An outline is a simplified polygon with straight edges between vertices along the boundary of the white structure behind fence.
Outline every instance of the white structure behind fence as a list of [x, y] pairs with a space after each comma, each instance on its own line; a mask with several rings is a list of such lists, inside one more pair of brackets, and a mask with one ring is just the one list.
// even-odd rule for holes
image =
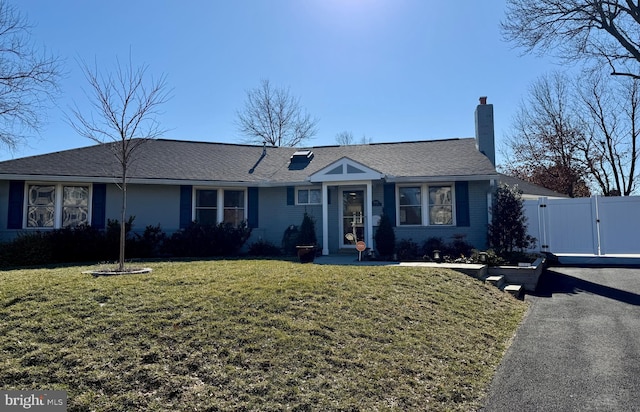
[[574, 254], [604, 256], [609, 255], [640, 254], [640, 197], [610, 197], [594, 196], [589, 198], [557, 199], [542, 198], [524, 201], [524, 211], [528, 221], [529, 234], [537, 239], [535, 251], [557, 254]]

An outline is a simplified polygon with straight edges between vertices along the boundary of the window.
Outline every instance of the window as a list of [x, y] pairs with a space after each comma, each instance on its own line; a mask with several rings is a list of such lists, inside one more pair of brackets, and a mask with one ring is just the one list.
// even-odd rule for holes
[[195, 189], [195, 195], [194, 220], [199, 223], [214, 225], [221, 222], [231, 224], [238, 227], [246, 218], [246, 190], [206, 189]]
[[89, 213], [89, 186], [63, 186], [62, 227], [73, 227], [89, 223], [88, 217]]
[[[453, 200], [454, 194], [452, 185], [428, 185], [424, 184], [419, 186], [398, 186], [398, 225], [454, 225], [454, 204]], [[423, 214], [423, 205], [428, 208]]]
[[302, 205], [306, 205], [321, 204], [322, 202], [321, 189], [297, 189], [297, 204]]
[[89, 200], [90, 186], [68, 186], [60, 184], [29, 184], [27, 188], [26, 228], [49, 228], [72, 227], [85, 224], [89, 224]]
[[422, 225], [422, 204], [421, 187], [399, 187], [399, 209], [400, 225]]
[[195, 215], [195, 221], [202, 224], [209, 224], [213, 225], [217, 223], [217, 190], [196, 190]]
[[245, 212], [244, 203], [245, 193], [241, 190], [224, 190], [224, 216], [223, 223], [230, 223], [235, 226], [239, 226], [245, 219]]
[[451, 186], [429, 186], [429, 223], [432, 225], [452, 225], [453, 221], [452, 190]]

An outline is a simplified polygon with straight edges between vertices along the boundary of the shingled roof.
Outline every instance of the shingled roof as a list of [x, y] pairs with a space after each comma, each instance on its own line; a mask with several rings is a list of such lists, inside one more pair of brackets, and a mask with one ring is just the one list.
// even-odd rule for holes
[[[474, 138], [340, 146], [322, 146], [305, 148], [313, 152], [313, 158], [306, 167], [290, 168], [290, 157], [298, 149], [287, 147], [277, 147], [158, 139], [146, 142], [139, 152], [129, 174], [131, 181], [172, 181], [188, 183], [205, 182], [226, 182], [273, 185], [303, 182], [312, 174], [343, 158], [350, 159], [382, 173], [389, 180], [401, 181], [406, 178], [470, 179], [496, 175], [495, 168], [486, 156], [477, 151]], [[112, 144], [103, 144], [0, 162], [0, 176], [16, 179], [54, 178], [94, 181], [112, 179], [118, 175], [118, 165], [112, 152]]]

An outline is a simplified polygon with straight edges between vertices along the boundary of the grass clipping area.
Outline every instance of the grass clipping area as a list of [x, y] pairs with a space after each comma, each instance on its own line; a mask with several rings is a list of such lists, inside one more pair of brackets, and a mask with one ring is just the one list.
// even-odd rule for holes
[[527, 304], [465, 275], [440, 268], [328, 266], [277, 261], [252, 260], [246, 261], [169, 262], [151, 263], [152, 274], [96, 277], [80, 273], [88, 267], [0, 271], [0, 384], [2, 389], [67, 390], [69, 411], [137, 411], [296, 410], [474, 410], [480, 405], [496, 368], [526, 309]]

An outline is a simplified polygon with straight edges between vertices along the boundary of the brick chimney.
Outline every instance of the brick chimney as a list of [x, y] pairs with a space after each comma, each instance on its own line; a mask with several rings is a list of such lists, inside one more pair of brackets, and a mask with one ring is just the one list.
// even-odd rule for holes
[[489, 159], [495, 167], [495, 153], [494, 130], [493, 104], [487, 104], [487, 96], [483, 96], [479, 98], [479, 104], [475, 111], [476, 146], [479, 151], [489, 158]]

